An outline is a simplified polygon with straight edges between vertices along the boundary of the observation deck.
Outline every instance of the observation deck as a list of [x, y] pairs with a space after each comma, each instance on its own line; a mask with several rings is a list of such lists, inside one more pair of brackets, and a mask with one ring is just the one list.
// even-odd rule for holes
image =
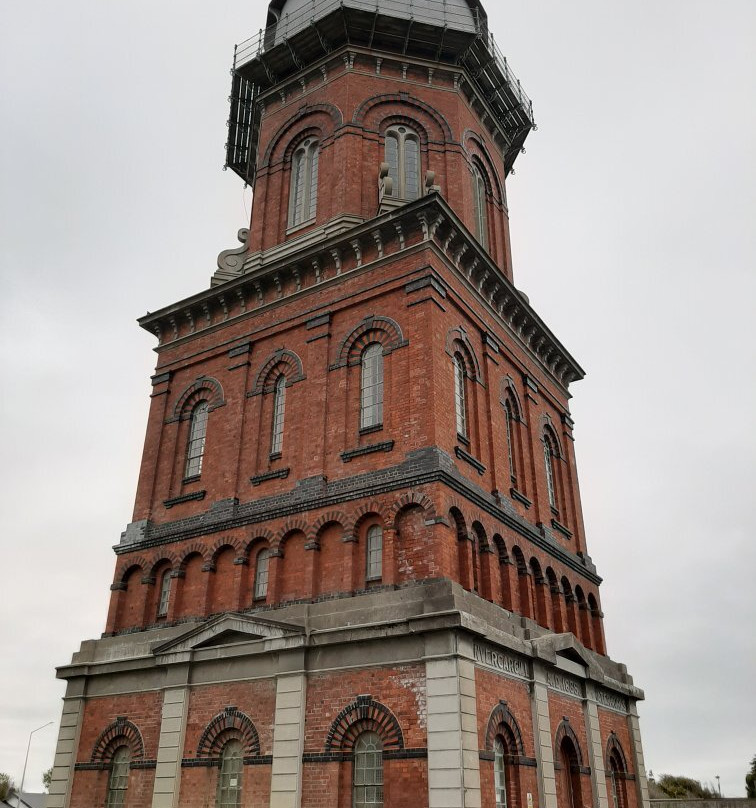
[[456, 5], [445, 0], [307, 0], [305, 4], [235, 47], [226, 164], [248, 183], [254, 178], [259, 130], [258, 97], [277, 83], [317, 63], [339, 48], [349, 46], [371, 49], [377, 52], [418, 58], [449, 66], [458, 66], [486, 102], [505, 141], [504, 156], [505, 171], [509, 173], [531, 129], [535, 127], [532, 105], [488, 30], [485, 14], [478, 5]]

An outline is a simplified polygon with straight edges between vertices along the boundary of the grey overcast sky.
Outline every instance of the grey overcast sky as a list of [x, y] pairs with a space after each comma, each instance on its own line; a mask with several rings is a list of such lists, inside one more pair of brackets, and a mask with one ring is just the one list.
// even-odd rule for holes
[[[491, 29], [534, 103], [538, 126], [508, 185], [517, 284], [590, 374], [572, 388], [578, 459], [590, 551], [605, 581], [602, 592], [610, 654], [627, 665], [648, 697], [641, 709], [647, 767], [720, 783], [725, 794], [742, 797], [747, 764], [756, 751], [755, 436], [756, 2], [750, 0], [502, 0], [488, 3]], [[264, 25], [266, 3], [235, 0], [4, 0], [0, 30], [0, 219], [2, 402], [2, 603], [0, 615], [0, 769], [20, 779], [29, 732], [51, 719], [57, 724], [34, 734], [26, 785], [41, 789], [41, 772], [51, 765], [63, 692], [52, 668], [68, 661], [81, 640], [98, 636], [104, 628], [116, 541], [130, 518], [146, 420], [154, 339], [136, 326], [135, 317], [208, 287], [218, 251], [236, 245], [235, 231], [246, 223], [251, 195], [232, 172], [221, 172], [233, 46]]]

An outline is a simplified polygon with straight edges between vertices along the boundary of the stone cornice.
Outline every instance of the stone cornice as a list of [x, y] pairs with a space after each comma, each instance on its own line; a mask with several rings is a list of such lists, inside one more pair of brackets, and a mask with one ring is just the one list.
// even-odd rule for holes
[[257, 253], [237, 262], [239, 276], [139, 319], [140, 326], [155, 334], [159, 341], [158, 350], [176, 345], [287, 299], [390, 260], [405, 250], [431, 245], [444, 258], [449, 267], [465, 281], [527, 353], [566, 391], [571, 382], [584, 378], [584, 371], [531, 307], [527, 299], [504, 274], [439, 194], [434, 192], [415, 201], [291, 252], [283, 253], [269, 261]]

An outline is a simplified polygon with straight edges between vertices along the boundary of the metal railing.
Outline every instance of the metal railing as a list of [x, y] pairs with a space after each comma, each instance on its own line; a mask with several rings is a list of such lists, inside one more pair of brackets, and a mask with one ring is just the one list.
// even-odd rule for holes
[[474, 33], [482, 33], [477, 13], [470, 9], [450, 5], [444, 0], [312, 0], [308, 4], [292, 14], [283, 15], [277, 22], [260, 31], [252, 37], [237, 45], [235, 51], [235, 68], [241, 67], [310, 25], [317, 20], [338, 9], [349, 8], [401, 19]]

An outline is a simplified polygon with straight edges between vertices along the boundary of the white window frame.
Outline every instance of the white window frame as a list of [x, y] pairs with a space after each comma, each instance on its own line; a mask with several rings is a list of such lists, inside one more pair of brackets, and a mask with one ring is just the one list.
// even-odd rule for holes
[[206, 399], [199, 402], [193, 407], [190, 418], [184, 478], [188, 479], [200, 476], [202, 471], [209, 415], [209, 403]]
[[369, 581], [380, 580], [382, 576], [383, 536], [383, 531], [380, 525], [373, 525], [367, 529], [366, 538], [366, 579]]
[[354, 745], [354, 755], [352, 784], [353, 798], [353, 808], [383, 808], [384, 804], [383, 793], [383, 745], [377, 733], [368, 731], [360, 734]]
[[216, 808], [239, 808], [242, 803], [243, 750], [241, 742], [236, 739], [231, 739], [225, 743], [221, 751], [216, 800]]
[[[421, 168], [422, 162], [419, 137], [415, 131], [405, 126], [392, 126], [385, 133], [385, 156], [393, 186], [390, 197], [404, 201], [412, 201], [420, 197]], [[392, 152], [391, 140], [395, 142], [395, 156]], [[416, 163], [413, 170], [411, 163], [413, 159]]]
[[125, 804], [126, 792], [128, 788], [128, 783], [131, 758], [131, 751], [127, 745], [122, 745], [116, 749], [111, 760], [108, 782], [108, 789], [106, 801], [106, 808], [120, 808]]
[[162, 575], [160, 583], [160, 589], [158, 601], [157, 616], [159, 618], [167, 616], [169, 609], [171, 591], [172, 575], [172, 570], [166, 570]]
[[488, 193], [485, 178], [482, 169], [474, 164], [472, 169], [473, 179], [474, 208], [475, 216], [476, 234], [478, 242], [487, 250], [489, 245], [488, 238]]
[[466, 368], [464, 359], [461, 354], [458, 352], [454, 354], [454, 378], [455, 412], [456, 429], [458, 436], [468, 440], [467, 394], [466, 385]]
[[289, 208], [289, 227], [296, 227], [304, 225], [314, 220], [316, 216], [319, 163], [319, 141], [314, 138], [307, 138], [293, 153], [291, 163], [291, 174]]
[[376, 341], [366, 346], [361, 355], [360, 412], [360, 429], [365, 429], [382, 426], [383, 422], [384, 374], [383, 346]]
[[284, 426], [285, 416], [286, 384], [286, 377], [282, 372], [277, 378], [274, 385], [273, 396], [273, 411], [271, 433], [271, 444], [270, 455], [276, 455], [281, 454], [283, 445]]
[[257, 555], [255, 569], [254, 592], [254, 600], [260, 600], [266, 598], [268, 589], [269, 577], [269, 568], [270, 550], [264, 547]]
[[496, 808], [507, 808], [507, 777], [505, 757], [506, 752], [506, 748], [500, 737], [496, 737], [494, 743], [494, 775], [495, 797], [495, 804]]

